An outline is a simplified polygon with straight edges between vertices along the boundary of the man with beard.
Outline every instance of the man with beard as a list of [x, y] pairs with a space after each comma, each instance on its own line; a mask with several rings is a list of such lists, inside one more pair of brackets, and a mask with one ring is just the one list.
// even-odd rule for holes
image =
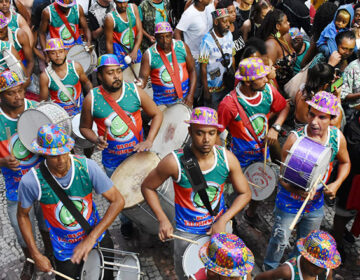
[[[222, 132], [226, 128], [232, 136], [231, 148], [240, 163], [243, 170], [254, 162], [264, 162], [264, 144], [266, 139], [270, 145], [276, 142], [282, 125], [288, 114], [289, 110], [289, 106], [286, 101], [278, 91], [272, 86], [268, 82], [267, 76], [271, 70], [269, 66], [265, 66], [261, 58], [246, 58], [240, 62], [238, 70], [235, 75], [236, 79], [240, 81], [235, 90], [225, 97], [219, 106], [219, 121], [223, 126]], [[252, 200], [249, 207], [244, 213], [244, 218], [248, 223], [262, 232], [268, 231], [262, 219], [256, 212], [258, 202]], [[268, 127], [268, 133], [266, 136], [266, 127], [269, 126], [269, 116], [274, 113], [278, 115], [272, 127]], [[239, 110], [243, 110], [248, 120], [242, 119]]]
[[40, 100], [48, 100], [49, 96], [52, 101], [65, 109], [69, 116], [74, 116], [80, 114], [83, 100], [83, 88], [85, 93], [88, 93], [92, 88], [92, 84], [87, 77], [81, 65], [74, 61], [67, 61], [66, 57], [67, 53], [62, 40], [58, 38], [48, 39], [45, 51], [46, 51], [51, 63], [40, 75]]
[[[324, 193], [332, 199], [335, 198], [337, 191], [350, 172], [350, 161], [345, 138], [341, 131], [337, 128], [329, 125], [331, 120], [340, 114], [338, 98], [332, 94], [324, 91], [320, 91], [314, 95], [313, 99], [306, 102], [309, 104], [308, 121], [308, 125], [290, 133], [282, 149], [282, 162], [285, 162], [289, 152], [292, 148], [295, 142], [301, 137], [308, 137], [321, 144], [331, 148], [332, 152], [330, 163], [321, 182], [309, 192], [303, 190], [290, 183], [280, 180], [279, 189], [276, 199], [274, 213], [275, 221], [264, 261], [264, 266], [266, 270], [277, 268], [287, 246], [291, 231], [289, 227], [304, 201], [309, 194], [310, 199], [307, 203], [305, 208], [297, 223], [297, 238], [305, 238], [311, 231], [319, 229], [324, 215]], [[335, 180], [327, 185], [325, 190], [323, 181], [326, 183], [332, 171], [333, 165], [335, 158], [338, 162], [337, 175]], [[291, 256], [295, 256], [300, 253], [295, 247]]]
[[[101, 86], [94, 88], [85, 98], [82, 111], [80, 123], [80, 131], [84, 137], [95, 144], [102, 151], [102, 161], [106, 174], [110, 177], [117, 167], [127, 158], [135, 152], [147, 151], [150, 149], [162, 122], [162, 114], [150, 97], [140, 88], [133, 83], [123, 81], [122, 66], [118, 60], [117, 56], [113, 54], [107, 54], [99, 57], [97, 70], [98, 78], [101, 82]], [[141, 109], [152, 119], [149, 132], [146, 140], [144, 140], [142, 126]], [[122, 226], [121, 231], [125, 237], [131, 237], [132, 229], [131, 223], [122, 217]], [[94, 120], [98, 129], [98, 135], [92, 130]]]
[[[19, 226], [16, 217], [16, 213], [18, 201], [18, 189], [19, 183], [23, 175], [27, 173], [30, 169], [42, 160], [42, 158], [32, 153], [26, 149], [18, 137], [17, 126], [19, 115], [28, 109], [36, 107], [36, 102], [25, 99], [24, 82], [20, 80], [16, 73], [8, 71], [0, 73], [0, 163], [1, 171], [4, 177], [6, 191], [7, 211], [11, 225], [15, 232], [18, 241], [24, 253], [25, 257], [31, 257], [29, 250], [21, 234]], [[35, 214], [38, 221], [39, 229], [45, 245], [45, 253], [49, 258], [52, 253], [49, 234], [39, 205], [35, 204], [34, 210], [30, 211], [30, 219], [35, 227]], [[20, 280], [31, 280], [34, 269], [32, 264], [25, 262], [23, 269], [20, 275]]]
[[213, 30], [210, 30], [203, 38], [200, 47], [199, 61], [201, 72], [201, 78], [205, 103], [211, 107], [216, 109], [223, 98], [228, 92], [223, 81], [223, 76], [228, 67], [233, 67], [234, 62], [233, 57], [235, 53], [235, 49], [232, 34], [229, 30], [230, 26], [228, 9], [218, 9], [212, 12], [213, 20]]
[[[213, 109], [206, 107], [198, 107], [193, 110], [191, 119], [185, 122], [190, 124], [189, 131], [192, 145], [185, 147], [198, 163], [205, 181], [205, 195], [208, 199], [209, 207], [194, 189], [196, 187], [191, 183], [183, 164], [184, 149], [179, 149], [174, 151], [161, 160], [157, 167], [147, 176], [142, 184], [142, 194], [159, 221], [159, 237], [161, 241], [172, 238], [173, 230], [172, 222], [167, 217], [160, 204], [156, 189], [171, 176], [173, 180], [175, 193], [175, 207], [176, 235], [190, 239], [196, 239], [204, 236], [224, 232], [227, 223], [249, 202], [251, 195], [247, 181], [241, 170], [239, 163], [235, 156], [223, 147], [215, 145], [218, 134], [218, 129], [222, 129], [222, 125], [218, 124], [217, 112]], [[185, 279], [182, 264], [182, 256], [189, 243], [175, 238], [174, 243], [174, 260], [176, 276], [181, 280]], [[224, 196], [224, 189], [225, 181], [229, 178], [238, 195], [228, 210], [226, 206]], [[210, 206], [214, 213], [209, 213]]]

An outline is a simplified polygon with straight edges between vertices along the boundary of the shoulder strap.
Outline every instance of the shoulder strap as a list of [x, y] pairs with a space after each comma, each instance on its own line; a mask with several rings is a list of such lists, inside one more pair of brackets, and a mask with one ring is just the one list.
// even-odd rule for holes
[[[8, 38], [11, 45], [15, 47], [14, 39], [13, 37], [12, 30], [8, 27], [7, 26], [8, 34]], [[16, 33], [15, 31], [15, 35], [16, 37]]]
[[215, 35], [213, 30], [211, 30], [210, 33], [216, 44], [221, 53], [223, 59], [225, 59], [225, 55], [224, 54], [221, 46], [219, 42], [216, 37], [216, 35]]
[[75, 41], [77, 41], [78, 37], [75, 35], [74, 31], [71, 27], [66, 16], [65, 15], [59, 8], [57, 3], [54, 3], [54, 7], [59, 16], [71, 34]]
[[[42, 175], [46, 181], [64, 205], [75, 219], [81, 226], [88, 236], [92, 230], [92, 228], [88, 222], [83, 216], [77, 209], [74, 204], [69, 198], [65, 191], [60, 187], [58, 182], [54, 179], [45, 165], [44, 161], [43, 160], [40, 164], [40, 171]], [[75, 170], [72, 171], [75, 172]]]
[[[134, 46], [134, 41], [132, 27], [133, 29], [133, 26], [131, 18], [131, 13], [132, 9], [130, 5], [132, 5], [133, 4], [129, 4], [126, 10], [127, 17], [128, 19], [129, 29], [129, 33], [130, 49], [132, 50]], [[135, 24], [136, 26], [136, 23]]]

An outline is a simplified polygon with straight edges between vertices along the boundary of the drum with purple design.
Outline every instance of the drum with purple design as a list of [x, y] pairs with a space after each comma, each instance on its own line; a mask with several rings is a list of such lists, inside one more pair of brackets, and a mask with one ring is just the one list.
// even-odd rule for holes
[[323, 177], [329, 165], [332, 155], [332, 151], [330, 147], [327, 147], [305, 136], [303, 136], [296, 140], [288, 154], [285, 161], [282, 165], [280, 177], [285, 181], [301, 188], [308, 192], [320, 174]]

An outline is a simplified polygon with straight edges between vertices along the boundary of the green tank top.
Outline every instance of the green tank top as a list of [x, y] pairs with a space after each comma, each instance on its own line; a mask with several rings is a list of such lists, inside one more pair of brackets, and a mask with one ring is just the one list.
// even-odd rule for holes
[[6, 49], [10, 52], [11, 52], [11, 46], [10, 42], [6, 41], [1, 41], [0, 39], [0, 62], [1, 60], [0, 68], [0, 72], [4, 72], [7, 68], [8, 70], [8, 66], [5, 61], [4, 59], [3, 61], [4, 56], [3, 55], [3, 50]]
[[[294, 257], [284, 263], [285, 264], [287, 264], [290, 268], [292, 273], [292, 277], [291, 280], [303, 280], [302, 271], [301, 273], [300, 264], [300, 260], [302, 256], [297, 256], [299, 257]], [[321, 273], [320, 275], [316, 277], [316, 280], [326, 280], [330, 272], [330, 269], [326, 269], [326, 271], [325, 273]]]

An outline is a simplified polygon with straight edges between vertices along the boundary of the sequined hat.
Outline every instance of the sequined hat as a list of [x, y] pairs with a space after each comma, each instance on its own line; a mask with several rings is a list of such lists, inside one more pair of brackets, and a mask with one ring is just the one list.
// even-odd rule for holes
[[221, 8], [223, 9], [216, 9], [215, 11], [211, 12], [211, 14], [214, 20], [217, 19], [229, 16], [229, 13], [227, 9], [225, 8]]
[[218, 124], [218, 115], [216, 111], [214, 109], [206, 107], [198, 107], [193, 109], [192, 113], [191, 118], [190, 120], [186, 120], [185, 123], [190, 124], [198, 124], [203, 125], [214, 126], [218, 128], [223, 128], [222, 124]]
[[246, 246], [242, 240], [234, 234], [224, 233], [219, 233], [212, 236], [210, 241], [209, 241], [202, 246], [199, 251], [199, 255], [206, 268], [220, 275], [228, 277], [241, 277], [246, 275], [253, 270], [254, 263], [254, 257], [252, 252]]
[[319, 230], [314, 230], [308, 235], [304, 238], [299, 239], [297, 242], [297, 247], [302, 256], [310, 262], [315, 265], [322, 268], [334, 269], [341, 265], [341, 257], [339, 253], [336, 248], [336, 243], [333, 237], [329, 233]]
[[115, 2], [119, 2], [123, 3], [124, 2], [128, 2], [130, 0], [115, 0]]
[[68, 49], [64, 46], [63, 40], [59, 38], [51, 38], [46, 41], [46, 46], [45, 51], [52, 51], [64, 49]]
[[118, 57], [114, 54], [106, 54], [104, 55], [103, 55], [98, 58], [97, 69], [104, 66], [121, 66], [122, 69], [124, 67], [119, 61]]
[[253, 81], [264, 77], [270, 73], [271, 69], [271, 67], [265, 65], [262, 59], [254, 57], [249, 57], [251, 58], [246, 58], [242, 60], [239, 64], [238, 70], [237, 70], [235, 74], [235, 78], [242, 81]]
[[309, 105], [317, 110], [330, 115], [336, 116], [340, 115], [340, 111], [338, 99], [336, 96], [328, 92], [324, 91], [319, 91], [321, 92], [317, 92], [313, 97], [312, 100], [306, 101]]
[[156, 24], [155, 29], [155, 34], [166, 33], [171, 32], [169, 33], [173, 33], [173, 30], [170, 24], [171, 23], [165, 22], [160, 22]]
[[16, 73], [11, 71], [5, 71], [1, 73], [0, 74], [0, 92], [2, 92], [10, 88], [20, 85], [24, 83], [24, 81], [20, 80], [20, 79]]
[[61, 6], [67, 8], [69, 8], [75, 5], [76, 4], [76, 0], [55, 0], [56, 3]]
[[290, 28], [289, 33], [291, 37], [291, 39], [295, 39], [297, 37], [302, 37], [305, 35], [298, 29], [300, 28], [294, 27], [292, 28]]
[[7, 27], [10, 21], [1, 11], [0, 14], [0, 27], [1, 29], [6, 27], [6, 25]]
[[37, 139], [34, 139], [31, 145], [33, 151], [40, 154], [47, 155], [51, 155], [53, 156], [65, 154], [71, 151], [75, 143], [74, 139], [69, 136], [66, 131], [64, 127], [54, 124], [46, 124], [39, 128], [38, 132]]

